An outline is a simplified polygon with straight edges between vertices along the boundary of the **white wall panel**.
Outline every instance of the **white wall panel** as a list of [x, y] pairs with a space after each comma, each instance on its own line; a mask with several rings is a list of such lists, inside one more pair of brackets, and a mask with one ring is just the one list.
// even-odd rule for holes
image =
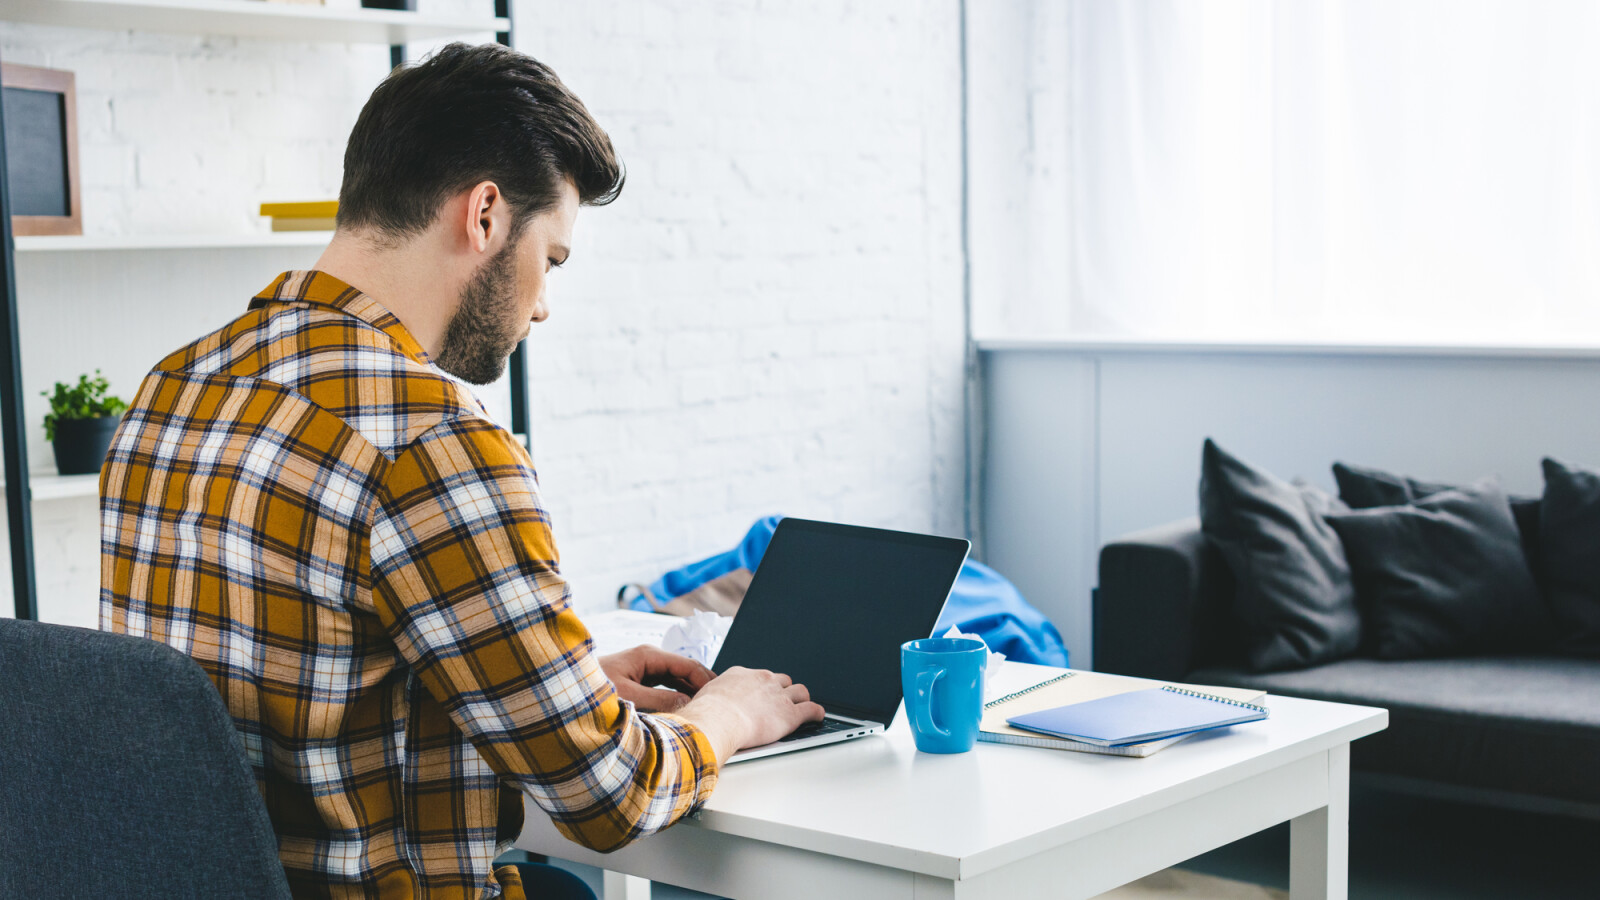
[[985, 354], [984, 384], [986, 445], [983, 460], [983, 560], [1012, 581], [1023, 595], [1056, 624], [1068, 644], [1074, 666], [1085, 666], [1090, 631], [1089, 606], [1079, 601], [1092, 586], [1093, 558], [1097, 545], [1097, 486], [1096, 481], [1097, 361], [1086, 357], [1070, 358], [1051, 353]]

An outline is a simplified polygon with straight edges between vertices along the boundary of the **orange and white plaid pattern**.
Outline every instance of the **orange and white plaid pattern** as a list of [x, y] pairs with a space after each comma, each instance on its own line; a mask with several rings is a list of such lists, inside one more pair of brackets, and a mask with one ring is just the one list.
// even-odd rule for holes
[[[323, 272], [289, 272], [278, 277], [238, 320], [167, 357], [146, 377], [122, 422], [102, 474], [102, 628], [161, 640], [194, 657], [212, 677], [234, 717], [279, 838], [281, 857], [296, 897], [477, 898], [503, 894], [490, 863], [521, 830], [524, 792], [574, 841], [605, 851], [660, 829], [702, 804], [716, 782], [717, 763], [705, 734], [678, 717], [640, 713], [620, 699], [596, 660], [586, 628], [571, 609], [530, 457], [514, 436], [490, 421], [469, 390], [437, 369], [399, 320], [368, 296]], [[506, 878], [505, 895], [520, 896], [520, 880]]]

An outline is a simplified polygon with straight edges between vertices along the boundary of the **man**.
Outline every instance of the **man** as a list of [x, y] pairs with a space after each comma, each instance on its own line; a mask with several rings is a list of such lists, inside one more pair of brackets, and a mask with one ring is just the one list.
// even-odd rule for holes
[[451, 45], [418, 66], [396, 71], [373, 92], [348, 141], [336, 234], [314, 270], [280, 274], [233, 323], [168, 356], [147, 376], [123, 422], [102, 475], [102, 627], [165, 641], [200, 661], [231, 708], [279, 838], [280, 855], [297, 897], [522, 897], [518, 873], [490, 865], [521, 829], [524, 792], [574, 841], [605, 851], [667, 826], [703, 803], [716, 783], [719, 762], [740, 747], [771, 742], [822, 713], [803, 687], [771, 671], [732, 670], [718, 677], [689, 660], [646, 647], [598, 660], [569, 602], [530, 458], [451, 375], [479, 385], [498, 378], [514, 345], [547, 316], [546, 275], [567, 260], [578, 206], [610, 203], [623, 182], [609, 139], [549, 68], [503, 47]]

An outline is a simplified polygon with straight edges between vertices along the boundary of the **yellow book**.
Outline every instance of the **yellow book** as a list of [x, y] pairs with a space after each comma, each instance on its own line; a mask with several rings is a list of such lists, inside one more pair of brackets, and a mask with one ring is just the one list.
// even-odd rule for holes
[[272, 203], [263, 203], [260, 207], [260, 215], [298, 219], [309, 219], [332, 218], [336, 216], [338, 207], [338, 200], [321, 201]]
[[330, 217], [326, 218], [289, 218], [278, 216], [271, 219], [271, 230], [275, 232], [304, 231], [333, 231], [336, 227], [336, 219]]

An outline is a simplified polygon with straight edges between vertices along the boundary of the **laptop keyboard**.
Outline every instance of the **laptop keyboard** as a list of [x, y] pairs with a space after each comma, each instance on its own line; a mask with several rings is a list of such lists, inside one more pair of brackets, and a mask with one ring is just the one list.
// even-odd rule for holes
[[779, 742], [787, 742], [820, 735], [862, 727], [860, 724], [826, 717], [822, 722], [807, 722], [785, 737], [780, 739]]

